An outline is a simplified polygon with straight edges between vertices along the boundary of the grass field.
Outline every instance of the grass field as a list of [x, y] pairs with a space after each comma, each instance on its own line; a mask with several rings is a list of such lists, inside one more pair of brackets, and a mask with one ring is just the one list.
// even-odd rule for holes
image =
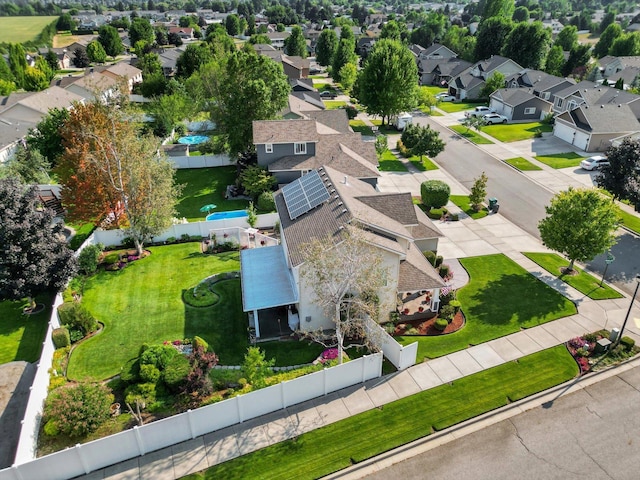
[[473, 219], [479, 219], [484, 217], [488, 215], [488, 209], [485, 207], [479, 211], [475, 211], [471, 206], [468, 195], [450, 195], [450, 201], [451, 201]]
[[506, 163], [522, 171], [538, 171], [543, 169], [522, 157], [516, 157], [509, 159], [505, 160], [505, 164]]
[[323, 102], [327, 110], [329, 110], [338, 109], [346, 106], [346, 102], [344, 101], [332, 100], [323, 100]]
[[413, 156], [408, 159], [410, 163], [412, 163], [418, 170], [423, 171], [436, 170], [440, 168], [436, 165], [427, 157], [423, 156], [421, 161], [420, 156]]
[[569, 261], [554, 253], [545, 253], [533, 252], [529, 253], [523, 252], [524, 255], [546, 270], [551, 274], [590, 298], [596, 300], [619, 298], [624, 297], [620, 293], [605, 284], [601, 287], [599, 285], [601, 281], [590, 274], [575, 266], [574, 269], [579, 274], [575, 275], [567, 275], [561, 273], [561, 269], [569, 265]]
[[236, 166], [221, 167], [190, 169], [177, 169], [176, 174], [176, 183], [185, 185], [176, 207], [178, 218], [186, 217], [188, 221], [204, 221], [206, 214], [199, 211], [201, 207], [208, 204], [214, 204], [218, 207], [213, 211], [224, 211], [244, 209], [248, 207], [248, 200], [228, 200], [224, 198], [227, 185], [234, 184], [236, 179]]
[[38, 303], [43, 303], [47, 307], [41, 312], [34, 315], [23, 315], [23, 308], [28, 305], [28, 301], [0, 301], [0, 353], [0, 364], [16, 361], [34, 362], [38, 360], [51, 314], [52, 297], [43, 295], [37, 298]]
[[370, 126], [366, 124], [363, 120], [354, 119], [349, 121], [349, 125], [354, 130], [352, 131], [361, 133], [362, 135], [371, 136], [375, 136]]
[[572, 167], [577, 167], [584, 158], [576, 153], [574, 152], [567, 152], [563, 153], [553, 154], [541, 156], [534, 157], [539, 161], [555, 169], [558, 169]]
[[390, 151], [386, 150], [381, 157], [379, 161], [379, 171], [385, 171], [406, 172], [408, 171], [405, 165]]
[[459, 379], [444, 385], [407, 397], [304, 434], [293, 439], [270, 446], [210, 468], [206, 471], [184, 477], [185, 480], [209, 480], [222, 478], [303, 479], [319, 478], [451, 426], [570, 380], [578, 373], [577, 365], [563, 345]]
[[512, 142], [530, 139], [534, 138], [537, 132], [551, 132], [553, 128], [551, 125], [538, 122], [533, 122], [529, 123], [525, 123], [497, 125], [488, 125], [483, 127], [483, 131], [500, 141], [505, 142]]
[[486, 105], [486, 102], [441, 102], [438, 104], [438, 108], [448, 113], [452, 113], [459, 112], [472, 109], [478, 106]]
[[638, 234], [640, 234], [640, 217], [631, 214], [626, 212], [620, 209], [619, 214], [622, 219], [622, 222], [625, 227], [633, 231]]
[[524, 269], [502, 254], [459, 259], [469, 274], [471, 282], [457, 292], [457, 296], [466, 317], [466, 325], [456, 333], [439, 336], [407, 336], [395, 337], [399, 342], [405, 345], [418, 341], [418, 359], [439, 357], [475, 345], [516, 332], [524, 328], [529, 328], [576, 313], [576, 307], [572, 302], [550, 287], [538, 280]]
[[476, 132], [464, 126], [460, 125], [451, 125], [450, 128], [464, 138], [476, 144], [493, 144], [494, 142], [480, 135]]
[[56, 16], [27, 16], [23, 17], [0, 17], [0, 42], [5, 42], [20, 43], [34, 40], [39, 33], [48, 25], [59, 18]]

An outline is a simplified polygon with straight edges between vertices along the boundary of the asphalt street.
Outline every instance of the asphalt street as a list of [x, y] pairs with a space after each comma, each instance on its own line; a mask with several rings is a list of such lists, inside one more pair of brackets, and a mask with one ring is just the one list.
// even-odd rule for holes
[[550, 203], [553, 193], [479, 148], [472, 143], [427, 117], [418, 117], [413, 120], [420, 124], [427, 124], [433, 129], [440, 132], [442, 138], [447, 142], [448, 146], [437, 158], [437, 163], [469, 190], [473, 184], [475, 179], [485, 172], [488, 178], [487, 189], [488, 196], [498, 198], [500, 207], [499, 212], [509, 220], [536, 238], [540, 238], [537, 225], [540, 220], [546, 216], [545, 207]]
[[557, 398], [551, 402], [438, 447], [365, 477], [371, 480], [385, 480], [391, 478], [446, 480], [530, 480], [579, 480], [598, 480], [602, 479], [637, 480], [640, 476], [640, 366], [574, 393]]

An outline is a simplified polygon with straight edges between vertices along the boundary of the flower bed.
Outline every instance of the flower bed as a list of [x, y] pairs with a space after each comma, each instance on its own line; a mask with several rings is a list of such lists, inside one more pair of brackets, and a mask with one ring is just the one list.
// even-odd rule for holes
[[597, 348], [597, 342], [602, 339], [608, 339], [610, 335], [609, 330], [601, 330], [596, 332], [573, 338], [566, 343], [566, 347], [577, 363], [580, 369], [580, 374], [582, 375], [591, 371], [595, 371], [611, 365], [616, 364], [639, 353], [640, 349], [636, 346], [634, 341], [628, 337], [623, 337], [618, 345], [605, 351]]
[[451, 321], [444, 330], [438, 330], [435, 325], [438, 316], [427, 319], [420, 319], [404, 321], [396, 325], [392, 333], [393, 336], [410, 335], [422, 335], [431, 336], [447, 334], [455, 332], [464, 327], [465, 323], [465, 318], [463, 313], [460, 309], [455, 315]]

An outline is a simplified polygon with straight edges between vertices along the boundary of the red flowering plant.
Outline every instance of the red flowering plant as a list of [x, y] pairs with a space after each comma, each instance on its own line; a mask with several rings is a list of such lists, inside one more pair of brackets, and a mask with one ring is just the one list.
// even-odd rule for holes
[[333, 360], [337, 358], [339, 353], [337, 348], [328, 348], [322, 352], [320, 360], [322, 364], [328, 361]]

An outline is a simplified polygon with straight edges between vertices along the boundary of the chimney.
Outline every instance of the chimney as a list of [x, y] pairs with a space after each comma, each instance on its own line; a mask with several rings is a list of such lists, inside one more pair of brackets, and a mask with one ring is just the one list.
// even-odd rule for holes
[[343, 182], [345, 186], [346, 185], [350, 185], [348, 183], [348, 178], [345, 174]]

